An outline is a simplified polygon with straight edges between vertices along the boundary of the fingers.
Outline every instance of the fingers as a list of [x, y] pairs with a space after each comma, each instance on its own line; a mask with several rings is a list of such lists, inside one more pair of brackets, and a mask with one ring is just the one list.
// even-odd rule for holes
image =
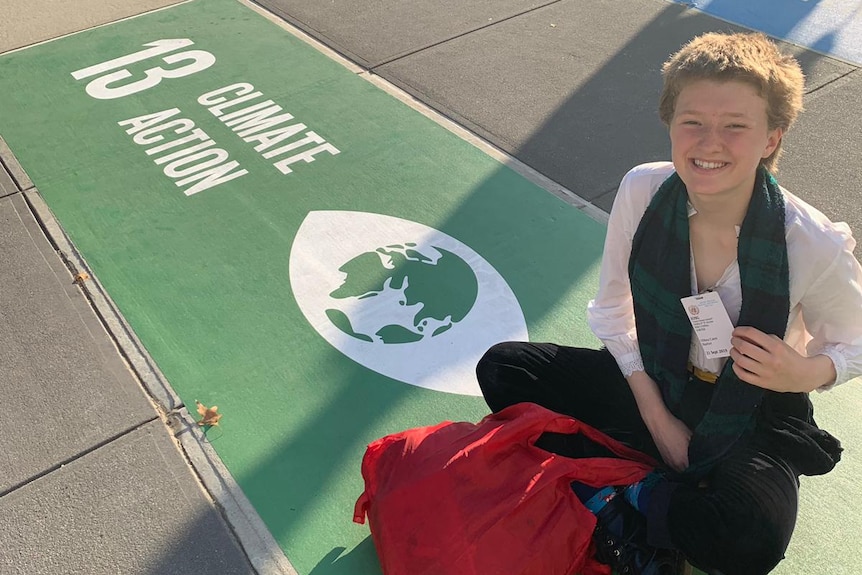
[[[731, 343], [732, 347], [731, 352], [731, 357], [733, 357], [733, 352], [736, 351], [738, 356], [748, 358], [754, 362], [759, 363], [764, 363], [770, 358], [770, 350], [740, 337], [731, 337]], [[734, 357], [735, 362], [739, 359]]]
[[765, 343], [769, 337], [769, 335], [756, 328], [749, 326], [739, 326], [733, 329], [732, 336], [743, 338], [756, 344], [761, 344]]
[[776, 371], [776, 367], [782, 360], [784, 342], [776, 336], [768, 334], [749, 326], [735, 328], [731, 341], [730, 357], [734, 360], [733, 370], [741, 380], [756, 385], [760, 385], [760, 378], [769, 377]]
[[749, 346], [753, 346], [749, 349], [759, 348], [769, 351], [774, 350], [779, 344], [783, 343], [781, 339], [774, 335], [765, 333], [753, 327], [747, 326], [742, 326], [734, 329], [732, 333], [731, 344], [735, 341], [739, 344], [743, 342]]
[[683, 453], [680, 457], [677, 458], [671, 466], [677, 471], [680, 472], [684, 470], [689, 466], [687, 453]]
[[666, 464], [674, 470], [680, 472], [688, 467], [688, 460], [687, 453], [678, 454], [660, 449], [662, 458]]
[[[731, 356], [734, 360], [732, 367], [734, 372], [740, 380], [746, 383], [763, 387], [761, 384], [761, 378], [759, 374], [753, 371], [750, 371], [741, 365], [741, 361], [734, 358], [734, 353], [732, 349]], [[747, 358], [742, 357], [742, 361], [746, 361]]]
[[780, 338], [774, 335], [768, 334], [749, 326], [744, 326], [734, 329], [732, 338], [730, 356], [734, 362], [732, 367], [736, 375], [744, 382], [768, 389], [777, 389], [795, 374], [789, 366], [795, 362], [798, 353], [793, 350]]
[[[732, 368], [734, 372], [740, 380], [750, 384], [756, 385], [760, 385], [760, 377], [766, 374], [767, 370], [763, 364], [768, 358], [768, 354], [764, 355], [764, 350], [751, 344], [745, 343], [741, 344], [733, 342], [737, 338], [732, 338], [732, 341], [733, 346], [730, 352], [730, 356], [733, 361]], [[746, 351], [755, 357], [751, 357], [745, 353]]]
[[769, 351], [774, 351], [780, 348], [784, 343], [782, 339], [775, 335], [765, 333], [753, 327], [747, 326], [742, 326], [734, 329], [732, 333], [732, 339], [740, 340], [759, 348]]
[[665, 461], [670, 467], [677, 471], [681, 471], [688, 467], [688, 448], [692, 435], [692, 431], [681, 421], [671, 416], [669, 424], [664, 433], [657, 443]]
[[676, 460], [671, 466], [675, 471], [680, 472], [684, 471], [689, 465], [687, 453], [681, 457]]

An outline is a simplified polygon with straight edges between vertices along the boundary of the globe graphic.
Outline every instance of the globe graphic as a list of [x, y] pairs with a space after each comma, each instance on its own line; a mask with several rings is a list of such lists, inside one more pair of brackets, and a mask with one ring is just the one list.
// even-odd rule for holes
[[444, 333], [466, 317], [476, 301], [478, 294], [478, 281], [471, 267], [458, 256], [444, 249], [433, 246], [417, 247], [417, 243], [403, 243], [379, 248], [374, 251], [363, 253], [349, 260], [338, 269], [343, 275], [343, 283], [328, 295], [332, 305], [326, 311], [327, 318], [342, 332], [359, 340], [381, 344], [402, 344], [416, 342]]

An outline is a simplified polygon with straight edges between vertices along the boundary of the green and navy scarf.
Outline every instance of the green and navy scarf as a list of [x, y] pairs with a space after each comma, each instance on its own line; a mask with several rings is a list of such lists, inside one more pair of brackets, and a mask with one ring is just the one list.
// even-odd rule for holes
[[[688, 199], [686, 186], [675, 172], [662, 184], [643, 216], [633, 239], [629, 270], [639, 344], [645, 370], [659, 385], [664, 401], [672, 413], [677, 413], [689, 375], [687, 367], [693, 330], [680, 299], [691, 295], [691, 280]], [[740, 271], [742, 302], [738, 325], [752, 326], [768, 334], [784, 337], [789, 314], [789, 273], [785, 234], [785, 209], [784, 198], [774, 178], [762, 166], [758, 171], [751, 200], [739, 233], [737, 259]], [[689, 451], [690, 465], [686, 474], [701, 475], [719, 461], [740, 438], [755, 427], [758, 411], [764, 398], [764, 390], [740, 380], [732, 369], [733, 360], [728, 360], [719, 377], [707, 412], [693, 433]]]

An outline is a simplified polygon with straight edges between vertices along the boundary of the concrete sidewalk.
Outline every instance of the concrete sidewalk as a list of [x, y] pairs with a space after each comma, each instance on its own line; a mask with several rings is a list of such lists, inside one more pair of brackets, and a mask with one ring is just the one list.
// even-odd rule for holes
[[[99, 574], [295, 573], [196, 425], [96, 279], [77, 275], [86, 267], [9, 149], [0, 141], [0, 380], [0, 573], [36, 575], [64, 573]], [[620, 174], [637, 163], [667, 158], [668, 145], [652, 99], [659, 81], [657, 69], [664, 57], [689, 38], [705, 30], [738, 28], [701, 13], [659, 0], [627, 2], [561, 0], [466, 3], [450, 0], [435, 5], [395, 2], [310, 3], [297, 0], [262, 0], [260, 4], [358, 64], [362, 73], [378, 76], [471, 131], [547, 179], [548, 185], [583, 198], [595, 212], [610, 209]], [[862, 117], [854, 111], [862, 93], [860, 65], [785, 44], [800, 57], [808, 78], [805, 113], [789, 139], [780, 182], [837, 220], [848, 221], [858, 237], [862, 234], [862, 204], [853, 169], [862, 151]], [[0, 17], [0, 53], [175, 3], [156, 0], [110, 3], [80, 0], [59, 14], [52, 3], [11, 0], [11, 8]]]

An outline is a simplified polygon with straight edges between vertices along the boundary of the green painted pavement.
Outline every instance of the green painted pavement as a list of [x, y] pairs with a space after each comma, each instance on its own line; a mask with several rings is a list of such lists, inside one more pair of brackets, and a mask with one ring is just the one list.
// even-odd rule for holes
[[224, 418], [208, 437], [301, 575], [379, 573], [366, 527], [352, 524], [352, 505], [362, 489], [359, 465], [366, 443], [386, 433], [445, 420], [477, 420], [487, 412], [470, 373], [477, 347], [513, 334], [576, 345], [597, 346], [584, 321], [584, 308], [595, 288], [603, 227], [239, 3], [229, 0], [200, 0], [0, 57], [0, 131], [72, 239], [183, 401], [217, 404]]

